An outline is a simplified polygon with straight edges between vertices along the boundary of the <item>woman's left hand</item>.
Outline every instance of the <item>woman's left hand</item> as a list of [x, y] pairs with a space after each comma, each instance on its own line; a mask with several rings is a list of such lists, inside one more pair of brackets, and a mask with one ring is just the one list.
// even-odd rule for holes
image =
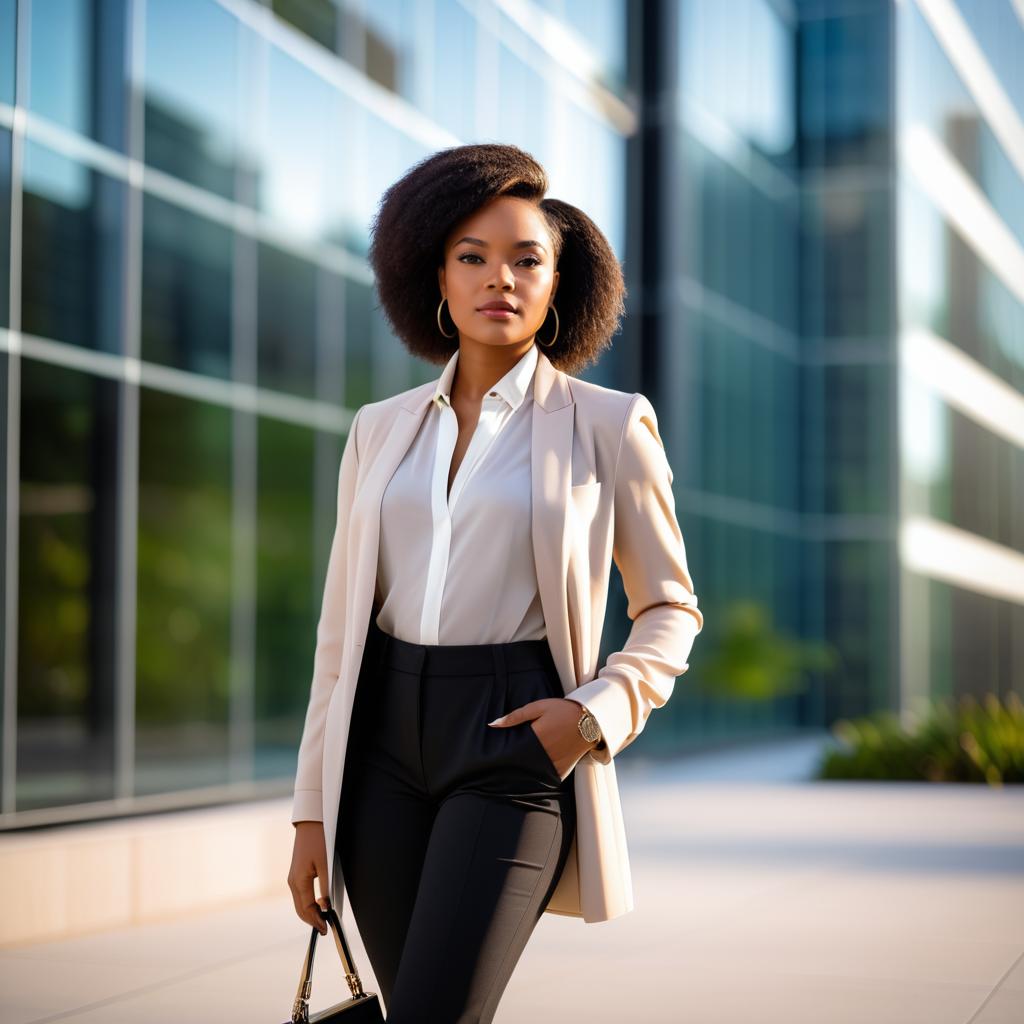
[[596, 742], [587, 741], [579, 731], [578, 724], [582, 711], [581, 704], [568, 698], [544, 698], [520, 706], [487, 724], [497, 728], [517, 725], [528, 721], [563, 780], [581, 757], [596, 746]]

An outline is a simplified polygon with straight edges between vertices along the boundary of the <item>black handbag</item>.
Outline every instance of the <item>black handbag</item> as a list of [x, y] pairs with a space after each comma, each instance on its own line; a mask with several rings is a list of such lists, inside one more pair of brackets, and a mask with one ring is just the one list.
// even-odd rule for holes
[[344, 1001], [310, 1016], [308, 1002], [311, 991], [311, 982], [314, 957], [319, 930], [313, 927], [291, 1016], [287, 1024], [326, 1024], [337, 1021], [347, 1024], [385, 1024], [378, 994], [364, 992], [338, 917], [333, 907], [325, 911], [317, 906], [317, 910], [334, 933], [335, 942], [352, 996]]

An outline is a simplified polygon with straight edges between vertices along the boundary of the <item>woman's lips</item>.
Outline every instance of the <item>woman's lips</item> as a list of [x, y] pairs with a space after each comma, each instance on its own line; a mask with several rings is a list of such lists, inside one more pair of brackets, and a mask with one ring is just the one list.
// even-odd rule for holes
[[490, 318], [499, 320], [508, 319], [517, 314], [510, 310], [501, 308], [485, 308], [477, 311]]

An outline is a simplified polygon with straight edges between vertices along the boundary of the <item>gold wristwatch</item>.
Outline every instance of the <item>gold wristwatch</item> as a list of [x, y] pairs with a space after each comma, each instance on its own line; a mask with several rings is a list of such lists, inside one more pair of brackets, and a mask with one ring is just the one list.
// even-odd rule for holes
[[578, 728], [580, 733], [584, 739], [591, 743], [596, 742], [599, 747], [603, 745], [602, 733], [596, 719], [590, 711], [584, 705], [580, 704], [581, 710], [581, 715], [578, 721]]

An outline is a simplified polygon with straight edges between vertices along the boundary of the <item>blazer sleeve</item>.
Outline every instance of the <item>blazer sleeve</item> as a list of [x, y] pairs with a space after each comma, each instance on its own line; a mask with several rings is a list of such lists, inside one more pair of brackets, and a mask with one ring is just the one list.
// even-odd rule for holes
[[299, 748], [291, 818], [292, 823], [303, 821], [323, 821], [322, 780], [323, 745], [328, 703], [340, 673], [341, 652], [345, 618], [346, 586], [346, 554], [350, 514], [357, 479], [358, 459], [357, 429], [362, 406], [353, 418], [343, 452], [339, 471], [336, 522], [328, 562], [320, 615], [317, 630], [312, 679], [303, 732]]
[[640, 734], [652, 709], [662, 707], [672, 694], [676, 678], [689, 668], [687, 660], [694, 641], [703, 626], [703, 617], [688, 568], [683, 537], [676, 516], [672, 482], [673, 476], [658, 429], [654, 407], [644, 395], [636, 393], [631, 401], [620, 441], [614, 476], [614, 522], [613, 559], [621, 574], [627, 598], [627, 616], [633, 623], [624, 649], [610, 656], [596, 677], [566, 695], [590, 709], [602, 730], [603, 742], [586, 755], [606, 764]]

